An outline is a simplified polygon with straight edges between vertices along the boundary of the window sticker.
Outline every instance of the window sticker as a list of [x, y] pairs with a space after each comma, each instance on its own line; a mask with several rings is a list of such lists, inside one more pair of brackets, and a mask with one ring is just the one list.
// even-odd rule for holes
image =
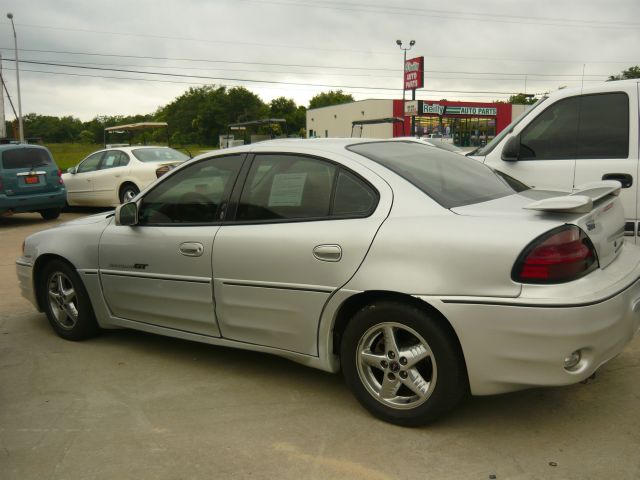
[[301, 206], [304, 187], [306, 181], [307, 173], [288, 173], [286, 174], [278, 174], [274, 175], [272, 186], [268, 203], [268, 207], [289, 206], [297, 207]]

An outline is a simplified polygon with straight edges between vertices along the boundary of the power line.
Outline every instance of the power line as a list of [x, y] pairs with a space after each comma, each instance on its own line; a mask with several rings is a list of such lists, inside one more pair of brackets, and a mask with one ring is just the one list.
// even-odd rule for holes
[[393, 7], [355, 8], [349, 7], [342, 4], [336, 5], [321, 4], [316, 2], [312, 3], [296, 1], [297, 2], [290, 2], [271, 0], [242, 0], [246, 2], [304, 8], [313, 8], [342, 11], [404, 16], [416, 17], [442, 18], [466, 21], [498, 23], [506, 23], [528, 25], [566, 27], [589, 28], [614, 29], [618, 30], [622, 29], [637, 30], [637, 24], [632, 23], [626, 24], [614, 22], [592, 23], [586, 24], [566, 23], [571, 20], [557, 21], [553, 18], [546, 21], [525, 21], [513, 19], [500, 19], [492, 17], [474, 18], [475, 14], [471, 14], [464, 12], [451, 12], [454, 14], [443, 15], [442, 12], [431, 10], [432, 13], [411, 12], [411, 8], [394, 9]]
[[[356, 88], [366, 90], [377, 90], [400, 91], [403, 89], [397, 88], [344, 85], [291, 82], [272, 80], [260, 80], [211, 76], [182, 74], [163, 72], [157, 72], [136, 70], [83, 66], [49, 62], [44, 62], [25, 60], [21, 60], [20, 63], [62, 67], [80, 69], [127, 73], [172, 77], [214, 80], [225, 81], [246, 82], [262, 84], [295, 85], [332, 88]], [[516, 92], [484, 91], [444, 90], [438, 90], [439, 92], [456, 93], [475, 93], [498, 94], [508, 95]], [[5, 60], [15, 62], [15, 59], [7, 59]]]
[[[84, 77], [115, 80], [127, 80], [143, 82], [169, 83], [183, 85], [213, 85], [205, 82], [191, 82], [175, 80], [162, 80], [154, 78], [120, 77], [122, 76], [95, 75], [83, 73], [58, 72], [54, 72], [47, 70], [36, 70], [24, 68], [19, 71], [34, 73], [40, 73], [50, 75], [59, 75], [75, 77]], [[518, 92], [508, 92], [504, 93], [494, 92], [487, 92], [493, 96], [475, 95], [470, 91], [460, 91], [464, 94], [459, 94], [459, 92], [454, 90], [420, 89], [417, 95], [422, 98], [426, 97], [422, 92], [435, 94], [446, 93], [457, 93], [456, 97], [467, 98], [467, 97], [478, 98], [493, 98], [503, 96], [512, 95]], [[363, 95], [366, 92], [357, 91], [362, 87], [354, 87], [352, 88], [343, 90], [347, 93], [352, 93], [358, 95]], [[391, 93], [387, 91], [383, 92], [372, 91], [369, 89], [366, 93], [374, 93], [380, 96], [384, 95], [394, 97], [398, 96], [394, 93]], [[282, 87], [277, 87], [261, 84], [259, 88], [273, 89], [282, 90]], [[241, 85], [226, 85], [220, 84], [221, 87], [236, 87]], [[315, 90], [304, 88], [296, 89], [311, 92]], [[302, 86], [298, 85], [292, 85], [287, 87], [288, 89]], [[11, 67], [6, 70], [16, 70]], [[468, 93], [473, 95], [464, 95]]]
[[[80, 62], [74, 61], [66, 64], [76, 66], [95, 65], [103, 67], [139, 67], [160, 69], [211, 71], [280, 74], [310, 75], [317, 76], [363, 77], [388, 78], [399, 79], [398, 75], [365, 74], [349, 73], [331, 73], [323, 72], [319, 74], [316, 72], [301, 72], [274, 70], [258, 70], [219, 68], [193, 67], [158, 65], [149, 65], [91, 62]], [[520, 74], [498, 73], [496, 71], [495, 75], [509, 75], [509, 78], [455, 77], [443, 77], [430, 75], [429, 79], [448, 80], [510, 81], [514, 82], [523, 80], [526, 77], [535, 77], [537, 74]], [[578, 82], [582, 81], [581, 74], [560, 74], [557, 76], [570, 77], [576, 77], [575, 79], [569, 78], [543, 78], [545, 79], [532, 78], [538, 82]], [[472, 75], [493, 74], [490, 72], [459, 72], [443, 71], [425, 70], [425, 73], [450, 74], [458, 73], [468, 75]], [[598, 79], [590, 79], [584, 81], [599, 82], [606, 80], [607, 76], [603, 75], [587, 75], [593, 77], [598, 77]], [[36, 61], [48, 61], [50, 60], [30, 59]], [[545, 77], [553, 74], [538, 74]], [[515, 74], [519, 78], [512, 78]]]
[[[401, 10], [407, 12], [419, 12], [433, 14], [438, 14], [461, 15], [494, 18], [498, 17], [500, 18], [519, 19], [549, 21], [560, 21], [574, 23], [620, 25], [640, 26], [639, 22], [629, 22], [614, 20], [610, 21], [602, 20], [590, 20], [552, 17], [544, 17], [528, 15], [512, 15], [496, 13], [471, 12], [467, 11], [455, 11], [438, 9], [420, 8], [410, 6], [394, 7], [387, 4], [383, 5], [370, 3], [365, 4], [361, 3], [349, 2], [348, 5], [355, 7], [375, 8], [387, 10]], [[315, 1], [314, 5], [323, 4], [327, 6], [331, 5], [344, 6], [345, 2], [327, 1]], [[271, 2], [261, 2], [265, 4]], [[254, 0], [244, 0], [247, 1], [256, 1]]]
[[[127, 58], [134, 59], [157, 60], [180, 61], [244, 65], [268, 66], [298, 68], [311, 68], [343, 70], [382, 71], [396, 72], [401, 72], [403, 69], [383, 67], [350, 67], [331, 65], [297, 64], [276, 63], [268, 62], [256, 62], [221, 60], [168, 57], [147, 56], [119, 54], [111, 54], [82, 52], [30, 49], [20, 49], [21, 52], [50, 53], [57, 54], [80, 55], [103, 57]], [[425, 72], [430, 73], [496, 75], [525, 76], [533, 77], [538, 76], [563, 77], [582, 77], [581, 73], [572, 74], [552, 73], [504, 72], [453, 71], [441, 70], [431, 70], [427, 69]], [[610, 74], [587, 74], [584, 76], [601, 78]], [[13, 48], [0, 47], [0, 50], [13, 51]]]

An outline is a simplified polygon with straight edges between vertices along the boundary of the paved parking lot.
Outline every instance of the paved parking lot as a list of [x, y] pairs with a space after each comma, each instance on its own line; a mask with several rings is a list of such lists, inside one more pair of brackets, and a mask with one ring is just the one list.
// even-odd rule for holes
[[[1, 479], [187, 479], [206, 478], [307, 479], [488, 479], [493, 474], [498, 479], [634, 479], [640, 478], [640, 337], [636, 337], [624, 353], [602, 368], [594, 382], [570, 387], [534, 390], [501, 396], [473, 398], [446, 419], [423, 429], [406, 429], [379, 422], [362, 409], [344, 386], [341, 377], [314, 370], [272, 356], [204, 345], [129, 331], [113, 331], [87, 342], [73, 343], [56, 337], [44, 317], [19, 295], [14, 266], [24, 236], [58, 222], [43, 222], [38, 214], [0, 218], [0, 475]], [[84, 215], [85, 212], [64, 213], [60, 221]]]

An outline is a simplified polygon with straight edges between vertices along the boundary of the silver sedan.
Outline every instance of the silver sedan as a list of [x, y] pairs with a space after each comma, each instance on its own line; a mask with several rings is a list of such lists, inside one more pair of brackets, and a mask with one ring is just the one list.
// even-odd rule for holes
[[129, 328], [212, 344], [271, 353], [317, 368], [342, 374], [359, 402], [376, 416], [399, 425], [419, 425], [434, 420], [457, 405], [467, 394], [488, 395], [537, 386], [565, 385], [580, 382], [621, 351], [639, 328], [640, 290], [640, 255], [632, 242], [623, 242], [624, 222], [617, 182], [602, 182], [578, 188], [573, 194], [533, 190], [475, 161], [410, 140], [320, 139], [312, 140], [278, 140], [201, 155], [170, 172], [114, 212], [87, 217], [28, 237], [16, 266], [23, 293], [47, 318], [58, 335], [69, 340], [82, 340], [110, 328]]

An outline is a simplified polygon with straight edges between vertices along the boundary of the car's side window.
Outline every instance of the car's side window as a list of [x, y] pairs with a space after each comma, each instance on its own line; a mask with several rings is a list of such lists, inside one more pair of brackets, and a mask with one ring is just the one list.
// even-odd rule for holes
[[337, 167], [333, 164], [319, 159], [291, 154], [260, 154], [255, 157], [244, 186], [237, 212], [237, 221], [256, 221], [286, 219], [299, 219], [328, 217], [330, 213], [331, 197]]
[[543, 112], [526, 127], [521, 132], [521, 160], [580, 159], [609, 158], [627, 158], [629, 149], [629, 98], [624, 92], [587, 95], [573, 97], [558, 101]]
[[577, 159], [608, 158], [627, 158], [629, 153], [629, 98], [625, 93], [618, 92], [608, 94], [586, 95], [581, 97], [577, 144], [578, 146]]
[[[102, 158], [100, 166], [101, 170], [122, 166], [128, 164], [128, 158], [124, 152], [114, 150], [106, 152]], [[123, 156], [125, 157], [123, 160]]]
[[571, 97], [557, 102], [551, 105], [527, 126], [521, 133], [521, 160], [574, 159], [577, 151], [576, 146], [580, 97]]
[[128, 154], [124, 152], [119, 152], [120, 154], [118, 164], [118, 166], [125, 166], [129, 164], [130, 159]]
[[368, 185], [354, 175], [346, 171], [342, 170], [338, 175], [333, 207], [332, 214], [336, 216], [358, 216], [365, 215], [373, 211], [377, 203], [377, 196], [374, 190]]
[[170, 176], [145, 195], [140, 205], [139, 214], [139, 225], [192, 224], [204, 224], [220, 222], [223, 211], [222, 207], [228, 198], [242, 163], [242, 155], [230, 155], [222, 157], [215, 157], [192, 164]]
[[77, 173], [82, 173], [89, 172], [97, 170], [104, 152], [98, 152], [91, 155], [84, 160], [79, 165], [77, 169]]
[[361, 217], [370, 215], [377, 205], [378, 195], [374, 188], [353, 173], [328, 161], [318, 158], [292, 154], [258, 154], [254, 159], [246, 179], [240, 199], [236, 217], [238, 221], [260, 222], [315, 219], [319, 220], [336, 217]]

